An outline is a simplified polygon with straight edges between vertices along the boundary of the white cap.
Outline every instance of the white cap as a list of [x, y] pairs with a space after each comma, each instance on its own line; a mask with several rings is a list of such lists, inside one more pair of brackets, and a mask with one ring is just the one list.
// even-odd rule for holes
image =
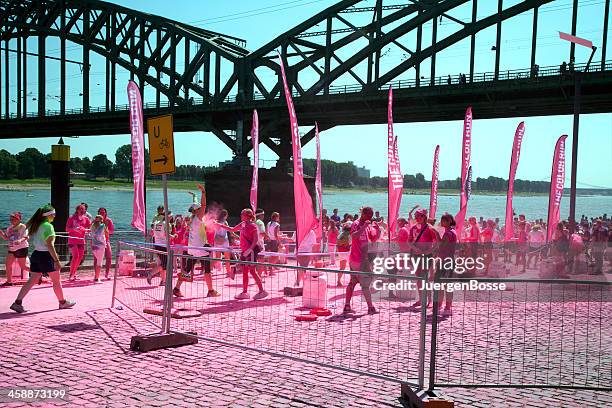
[[189, 208], [189, 212], [193, 212], [201, 208], [201, 204], [197, 203], [192, 203]]

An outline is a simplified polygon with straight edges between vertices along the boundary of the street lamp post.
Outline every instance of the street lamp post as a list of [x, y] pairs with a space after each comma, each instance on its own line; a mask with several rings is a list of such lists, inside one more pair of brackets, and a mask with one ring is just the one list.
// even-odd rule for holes
[[[570, 207], [569, 212], [570, 232], [573, 233], [576, 229], [576, 192], [577, 172], [579, 123], [581, 104], [581, 91], [582, 73], [574, 69], [572, 73], [574, 80], [574, 102], [573, 125], [572, 150], [571, 175], [570, 188]], [[591, 41], [560, 32], [560, 38], [571, 42], [577, 44], [591, 48], [592, 50], [591, 54], [584, 71], [588, 73], [589, 67], [597, 47], [593, 46]], [[575, 67], [574, 61], [570, 60], [570, 64]]]

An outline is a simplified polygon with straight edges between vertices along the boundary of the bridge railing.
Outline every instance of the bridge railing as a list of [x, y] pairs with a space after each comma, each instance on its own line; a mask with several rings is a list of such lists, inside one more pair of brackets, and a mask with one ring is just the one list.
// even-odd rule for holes
[[[577, 64], [572, 68], [567, 64], [567, 72], [561, 72], [561, 66], [548, 66], [536, 68], [504, 70], [499, 72], [497, 76], [494, 72], [475, 73], [470, 81], [469, 73], [462, 77], [462, 74], [439, 76], [433, 78], [423, 77], [419, 79], [403, 79], [392, 81], [377, 89], [384, 92], [390, 85], [395, 89], [403, 89], [434, 86], [464, 86], [468, 84], [498, 81], [529, 80], [537, 80], [544, 77], [563, 77], [568, 76], [575, 72], [587, 72], [591, 73], [605, 71], [612, 71], [612, 61], [606, 61], [604, 65], [600, 62], [592, 62], [587, 71], [586, 64]], [[97, 107], [90, 106], [87, 111], [81, 108], [61, 110], [45, 110], [45, 116], [61, 116], [105, 113], [109, 111], [105, 106]], [[360, 84], [349, 84], [345, 85], [331, 86], [328, 93], [330, 95], [361, 93], [365, 88]], [[160, 103], [150, 102], [143, 104], [143, 109], [148, 110], [172, 108], [177, 107], [167, 101], [160, 101]], [[0, 113], [0, 119], [19, 119], [29, 117], [39, 117], [38, 112], [28, 112], [19, 116], [15, 113], [5, 114]], [[204, 98], [189, 98], [189, 105], [179, 107], [183, 110], [198, 106], [212, 103]], [[228, 104], [237, 103], [237, 95], [228, 95], [222, 102], [213, 102], [212, 104]], [[129, 111], [128, 103], [114, 106], [114, 111]], [[266, 100], [265, 96], [259, 92], [255, 91], [252, 100]], [[294, 90], [293, 97], [297, 98], [301, 97], [300, 93]], [[316, 96], [324, 95], [324, 91], [319, 91]], [[280, 92], [277, 98], [281, 96]]]

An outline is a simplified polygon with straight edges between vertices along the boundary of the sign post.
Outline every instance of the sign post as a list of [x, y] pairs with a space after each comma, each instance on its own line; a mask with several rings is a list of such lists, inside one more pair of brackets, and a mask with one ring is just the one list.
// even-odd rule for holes
[[173, 115], [164, 115], [147, 119], [148, 136], [150, 159], [150, 171], [151, 175], [162, 175], [163, 194], [164, 202], [164, 215], [166, 239], [167, 262], [166, 269], [166, 278], [164, 296], [162, 322], [162, 333], [167, 334], [170, 329], [170, 321], [172, 305], [172, 279], [174, 274], [173, 269], [173, 255], [170, 245], [170, 231], [168, 219], [167, 175], [176, 172], [174, 150], [173, 127]]
[[148, 351], [163, 348], [173, 347], [197, 343], [197, 337], [191, 334], [175, 332], [170, 333], [170, 323], [172, 307], [173, 259], [173, 253], [170, 247], [170, 232], [168, 218], [167, 174], [175, 173], [175, 165], [173, 131], [173, 115], [166, 115], [147, 119], [148, 136], [150, 156], [150, 174], [155, 175], [162, 175], [164, 204], [164, 213], [166, 237], [167, 262], [166, 267], [166, 278], [163, 304], [161, 333], [152, 335], [138, 335], [132, 337], [130, 350]]

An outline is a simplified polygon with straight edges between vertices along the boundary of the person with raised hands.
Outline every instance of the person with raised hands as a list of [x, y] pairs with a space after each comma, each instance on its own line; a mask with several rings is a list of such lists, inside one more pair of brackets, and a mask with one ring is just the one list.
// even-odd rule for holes
[[210, 253], [206, 248], [211, 246], [208, 241], [207, 231], [207, 227], [205, 219], [206, 211], [206, 193], [203, 185], [197, 183], [197, 187], [201, 192], [201, 199], [200, 203], [195, 202], [191, 204], [188, 211], [191, 213], [191, 221], [188, 236], [188, 247], [187, 251], [189, 256], [187, 259], [184, 272], [180, 274], [176, 284], [173, 290], [173, 295], [177, 297], [182, 297], [183, 295], [180, 289], [183, 282], [192, 280], [196, 263], [199, 261], [204, 275], [204, 279], [208, 289], [207, 297], [217, 297], [221, 295], [213, 288], [211, 269]]

